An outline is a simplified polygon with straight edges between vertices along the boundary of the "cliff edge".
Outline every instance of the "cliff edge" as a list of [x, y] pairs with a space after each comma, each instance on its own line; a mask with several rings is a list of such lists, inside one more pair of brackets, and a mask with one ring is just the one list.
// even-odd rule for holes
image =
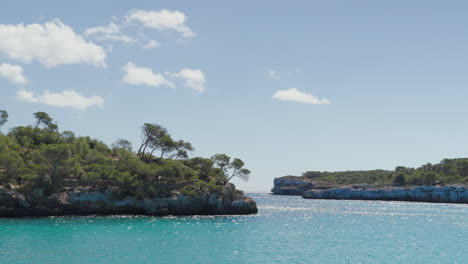
[[274, 186], [272, 190], [272, 194], [277, 195], [297, 195], [307, 199], [335, 199], [358, 200], [373, 200], [404, 201], [431, 202], [439, 203], [468, 203], [468, 190], [467, 186], [412, 186], [404, 187], [384, 186], [362, 185], [342, 185], [313, 181], [306, 179], [302, 179], [297, 177], [274, 178]]
[[466, 187], [458, 186], [414, 186], [416, 187], [400, 188], [389, 187], [381, 188], [337, 188], [326, 190], [311, 190], [305, 191], [302, 195], [303, 198], [310, 199], [335, 199], [358, 200], [376, 200], [399, 201], [412, 201], [421, 202], [444, 203], [468, 203], [468, 190]]
[[123, 197], [118, 191], [112, 188], [80, 187], [62, 189], [48, 196], [43, 196], [42, 191], [39, 189], [27, 194], [22, 193], [9, 186], [0, 186], [0, 217], [45, 216], [72, 215], [115, 215], [122, 214], [162, 216], [171, 215], [218, 215], [241, 214], [253, 214], [259, 212], [254, 200], [244, 195], [242, 191], [236, 190], [234, 184], [227, 184], [218, 192], [214, 193], [206, 192], [200, 195], [190, 196], [179, 193], [173, 193], [170, 197], [139, 198], [128, 196]]

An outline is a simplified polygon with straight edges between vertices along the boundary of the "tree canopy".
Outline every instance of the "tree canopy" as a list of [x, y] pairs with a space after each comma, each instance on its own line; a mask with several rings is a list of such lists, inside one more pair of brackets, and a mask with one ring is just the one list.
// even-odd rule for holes
[[[132, 144], [128, 140], [119, 139], [109, 146], [101, 141], [88, 137], [78, 136], [71, 131], [60, 132], [57, 125], [51, 117], [45, 112], [37, 112], [33, 114], [35, 121], [32, 125], [12, 127], [7, 134], [0, 134], [0, 184], [11, 184], [28, 191], [40, 188], [50, 193], [71, 183], [86, 185], [113, 186], [126, 193], [145, 197], [164, 196], [176, 191], [189, 195], [195, 195], [206, 190], [219, 191], [232, 177], [236, 176], [246, 180], [251, 172], [243, 168], [244, 164], [241, 160], [235, 159], [227, 164], [227, 168], [221, 167], [211, 159], [200, 157], [190, 158], [190, 154], [194, 149], [191, 143], [183, 140], [173, 140], [167, 129], [156, 123], [145, 123], [141, 129], [142, 141], [137, 151], [133, 152]], [[2, 125], [6, 123], [9, 114], [4, 111], [0, 113]], [[182, 186], [177, 188], [160, 186]]]
[[7, 111], [3, 110], [0, 110], [0, 130], [1, 128], [8, 120], [8, 115]]
[[224, 183], [228, 183], [233, 177], [237, 177], [245, 181], [249, 181], [249, 176], [251, 172], [248, 169], [244, 168], [244, 162], [238, 158], [234, 158], [231, 163], [231, 157], [230, 157], [225, 154], [215, 154], [212, 158], [213, 162], [223, 173], [226, 179]]
[[317, 181], [324, 182], [342, 184], [363, 184], [386, 185], [404, 186], [409, 185], [435, 185], [458, 184], [468, 184], [468, 158], [459, 158], [457, 159], [445, 159], [436, 164], [427, 163], [417, 168], [412, 168], [401, 166], [396, 167], [395, 170], [379, 170], [357, 171], [319, 172], [321, 171], [308, 171], [303, 173], [302, 177]]

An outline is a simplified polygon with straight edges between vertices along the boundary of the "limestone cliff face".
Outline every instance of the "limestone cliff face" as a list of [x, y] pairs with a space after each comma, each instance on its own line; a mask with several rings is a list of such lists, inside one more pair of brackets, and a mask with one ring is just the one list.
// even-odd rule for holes
[[224, 187], [220, 193], [207, 193], [203, 195], [195, 196], [187, 196], [180, 194], [176, 194], [170, 197], [146, 199], [138, 199], [134, 197], [117, 198], [117, 196], [112, 189], [100, 190], [96, 188], [86, 187], [79, 187], [55, 193], [47, 197], [41, 197], [40, 191], [27, 196], [14, 190], [0, 186], [0, 217], [33, 216], [68, 215], [83, 215], [96, 214], [103, 215], [126, 214], [154, 215], [158, 216], [171, 215], [215, 215], [238, 214], [253, 214], [258, 212], [255, 201], [245, 196], [242, 192], [235, 189], [234, 185], [229, 184]]
[[341, 186], [336, 184], [330, 184], [317, 182], [299, 178], [287, 177], [285, 178], [276, 178], [274, 181], [274, 187], [271, 192], [276, 195], [298, 195], [308, 199], [337, 199], [360, 200], [381, 200], [404, 201], [434, 202], [451, 203], [468, 203], [468, 186], [444, 186], [440, 187], [434, 186], [420, 186], [403, 188], [389, 187], [379, 187], [368, 185]]
[[303, 193], [303, 198], [314, 199], [338, 199], [361, 200], [381, 200], [404, 201], [432, 202], [449, 203], [468, 203], [468, 188], [457, 186], [445, 186], [441, 187], [427, 186], [418, 186], [420, 187], [406, 188], [402, 188], [364, 189], [360, 188], [356, 189], [352, 188], [338, 188], [326, 190], [308, 190]]
[[298, 178], [274, 178], [274, 186], [272, 190], [272, 194], [277, 195], [302, 195], [306, 191], [312, 189], [327, 189], [332, 188], [336, 185], [321, 183], [305, 180]]

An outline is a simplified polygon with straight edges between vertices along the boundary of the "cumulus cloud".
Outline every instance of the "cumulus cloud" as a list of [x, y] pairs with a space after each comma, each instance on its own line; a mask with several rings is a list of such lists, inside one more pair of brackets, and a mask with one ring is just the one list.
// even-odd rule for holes
[[136, 40], [126, 35], [104, 35], [99, 37], [98, 36], [98, 40], [107, 40], [118, 41], [126, 43], [134, 43]]
[[88, 36], [88, 35], [99, 34], [116, 34], [120, 33], [120, 26], [112, 22], [108, 24], [110, 25], [105, 26], [101, 26], [89, 28], [85, 30], [84, 34]]
[[135, 64], [129, 62], [122, 68], [125, 72], [122, 81], [129, 84], [133, 85], [158, 86], [167, 86], [173, 88], [177, 87], [174, 82], [168, 79], [169, 78], [175, 81], [179, 80], [183, 81], [183, 85], [189, 88], [193, 89], [198, 92], [202, 92], [206, 89], [205, 84], [206, 80], [204, 75], [202, 71], [198, 69], [191, 69], [185, 68], [180, 71], [175, 73], [169, 72], [165, 72], [162, 74], [158, 73], [154, 73], [152, 69], [150, 68], [136, 66]]
[[306, 93], [299, 90], [295, 88], [291, 88], [286, 90], [281, 90], [274, 93], [273, 98], [278, 100], [287, 101], [297, 102], [309, 104], [330, 104], [329, 100], [325, 98], [319, 98], [311, 94]]
[[1, 64], [0, 65], [0, 76], [8, 80], [13, 83], [20, 84], [25, 84], [29, 81], [27, 79], [23, 74], [23, 70], [22, 66], [3, 63]]
[[149, 49], [159, 47], [160, 45], [161, 44], [157, 41], [155, 40], [151, 40], [143, 47]]
[[204, 75], [202, 71], [198, 69], [189, 69], [185, 68], [180, 71], [181, 72], [171, 74], [172, 77], [179, 78], [183, 80], [185, 86], [193, 89], [198, 92], [202, 92], [206, 89], [205, 84], [206, 81]]
[[71, 27], [64, 24], [58, 18], [49, 22], [42, 24], [33, 24], [25, 25], [23, 24], [11, 25], [0, 24], [0, 53], [4, 54], [9, 58], [18, 60], [26, 63], [30, 63], [35, 60], [47, 67], [53, 67], [62, 64], [73, 64], [84, 63], [104, 68], [106, 55], [105, 50], [101, 47], [91, 42], [86, 41], [79, 35], [77, 35]]
[[35, 94], [34, 92], [25, 90], [19, 90], [16, 94], [16, 98], [18, 101], [32, 103], [38, 103], [56, 107], [65, 108], [71, 108], [83, 111], [92, 106], [103, 107], [104, 101], [103, 97], [97, 96], [85, 97], [71, 90], [66, 90], [61, 92], [55, 93], [45, 92], [42, 94]]
[[270, 69], [268, 71], [267, 69], [267, 74], [269, 78], [277, 80], [281, 79], [280, 75], [274, 70]]
[[175, 84], [167, 79], [161, 74], [152, 72], [152, 69], [144, 67], [139, 67], [129, 61], [123, 68], [126, 74], [123, 77], [123, 82], [133, 85], [157, 86], [167, 86], [175, 89]]
[[96, 36], [97, 40], [107, 40], [120, 41], [126, 43], [132, 43], [136, 41], [135, 39], [126, 35], [122, 34], [120, 30], [120, 26], [112, 22], [108, 24], [110, 25], [105, 26], [101, 26], [89, 28], [85, 30], [84, 35], [87, 36]]
[[127, 23], [139, 23], [146, 27], [162, 31], [174, 31], [178, 33], [183, 37], [187, 38], [195, 36], [195, 33], [185, 24], [188, 18], [185, 14], [177, 10], [173, 11], [165, 9], [159, 11], [155, 11], [135, 10], [129, 13], [125, 18]]

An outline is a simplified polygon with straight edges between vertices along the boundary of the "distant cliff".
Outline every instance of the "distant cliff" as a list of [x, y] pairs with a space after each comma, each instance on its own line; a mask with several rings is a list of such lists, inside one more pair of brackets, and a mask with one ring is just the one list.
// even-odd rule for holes
[[70, 215], [88, 215], [92, 214], [105, 215], [126, 214], [149, 215], [161, 216], [168, 215], [215, 215], [238, 214], [252, 214], [258, 211], [254, 200], [244, 196], [243, 192], [236, 190], [233, 184], [227, 184], [220, 192], [216, 193], [207, 192], [196, 196], [189, 196], [177, 193], [169, 197], [145, 198], [138, 198], [129, 196], [121, 197], [111, 188], [78, 187], [65, 189], [48, 196], [43, 196], [40, 189], [26, 195], [8, 187], [0, 186], [0, 217], [37, 216]]
[[302, 195], [306, 191], [312, 189], [329, 189], [337, 186], [333, 184], [322, 183], [305, 179], [298, 177], [284, 177], [280, 178], [274, 178], [274, 186], [272, 190], [271, 190], [273, 194], [278, 195]]
[[441, 187], [429, 186], [416, 186], [418, 187], [406, 188], [337, 188], [326, 190], [308, 190], [303, 193], [302, 197], [308, 199], [335, 199], [358, 200], [378, 200], [401, 201], [433, 202], [446, 203], [468, 203], [468, 190], [466, 187], [456, 186], [445, 186]]
[[271, 192], [276, 195], [298, 195], [308, 199], [336, 199], [359, 200], [380, 200], [403, 201], [433, 202], [450, 203], [468, 203], [468, 186], [416, 186], [400, 188], [401, 187], [364, 185], [342, 185], [327, 183], [323, 183], [297, 177], [284, 177], [274, 179], [274, 186]]

